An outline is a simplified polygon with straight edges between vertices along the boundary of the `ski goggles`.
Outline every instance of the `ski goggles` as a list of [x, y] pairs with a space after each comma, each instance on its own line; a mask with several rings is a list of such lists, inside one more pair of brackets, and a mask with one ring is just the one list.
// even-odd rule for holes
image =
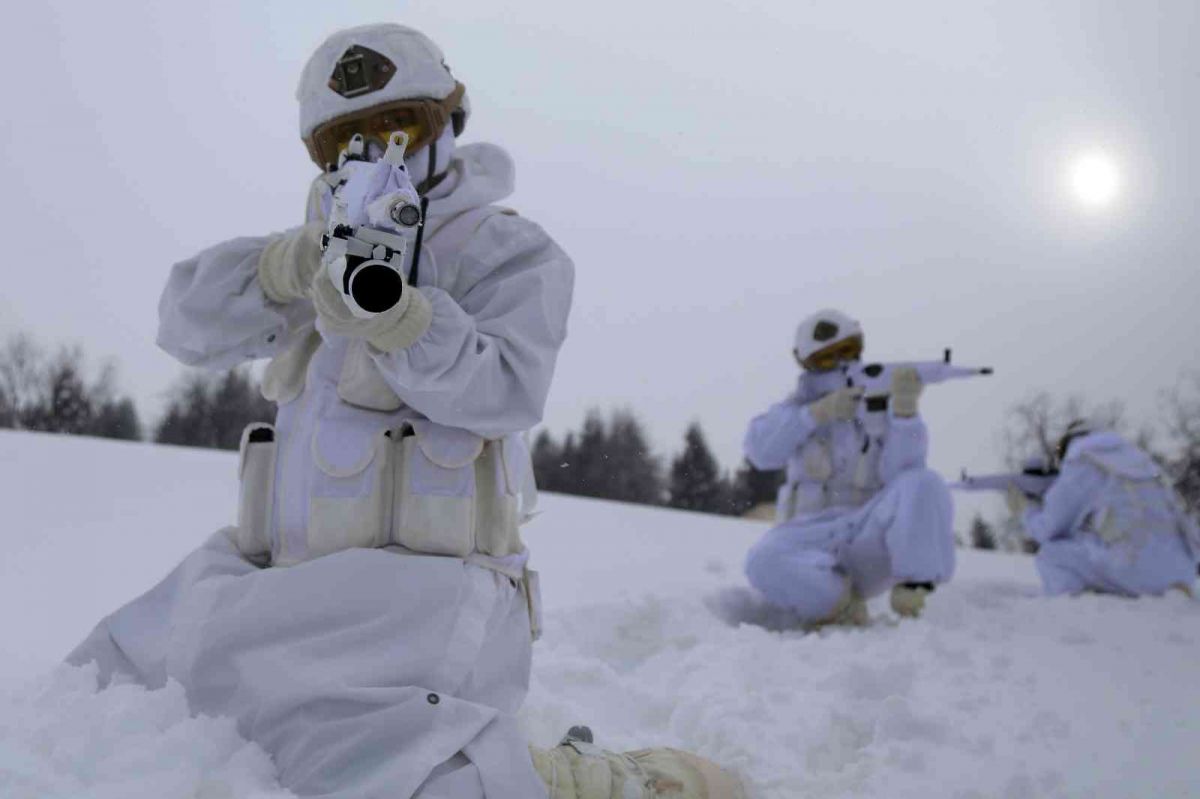
[[447, 97], [441, 100], [430, 98], [406, 99], [374, 106], [338, 117], [319, 126], [304, 140], [312, 160], [321, 168], [327, 170], [337, 165], [339, 156], [354, 135], [361, 135], [368, 146], [376, 144], [382, 154], [392, 132], [403, 131], [409, 136], [407, 152], [412, 153], [428, 145], [440, 136], [446, 125], [455, 122], [453, 113], [460, 108], [465, 89], [462, 83], [456, 83], [455, 88]]
[[829, 371], [844, 362], [860, 360], [863, 349], [863, 336], [852, 336], [815, 352], [802, 360], [797, 354], [797, 360], [804, 369], [812, 371]]

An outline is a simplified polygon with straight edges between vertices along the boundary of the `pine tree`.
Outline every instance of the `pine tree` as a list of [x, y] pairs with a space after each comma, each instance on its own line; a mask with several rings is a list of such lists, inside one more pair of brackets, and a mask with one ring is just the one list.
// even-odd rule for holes
[[733, 477], [727, 513], [732, 515], [741, 516], [758, 506], [765, 503], [774, 504], [779, 488], [785, 480], [785, 470], [758, 470], [745, 459]]
[[642, 504], [661, 504], [663, 497], [663, 488], [658, 459], [651, 454], [644, 429], [631, 411], [614, 412], [609, 428], [607, 447], [607, 496], [612, 499]]
[[560, 460], [558, 477], [554, 481], [558, 491], [568, 494], [580, 494], [579, 488], [579, 454], [578, 447], [574, 433], [568, 431], [560, 451]]
[[699, 424], [694, 422], [688, 428], [685, 434], [685, 444], [683, 452], [672, 461], [669, 480], [669, 505], [676, 508], [707, 512], [717, 512], [728, 504], [716, 461], [709, 448]]
[[233, 369], [224, 374], [210, 389], [212, 422], [214, 439], [212, 445], [221, 449], [238, 449], [243, 429], [251, 422], [271, 422], [275, 416], [274, 405], [263, 398], [257, 386], [242, 369]]
[[598, 410], [592, 409], [586, 416], [577, 446], [573, 493], [585, 496], [601, 498], [609, 498], [611, 484], [608, 445], [608, 434], [603, 420]]
[[554, 492], [562, 492], [561, 472], [563, 472], [562, 451], [549, 432], [543, 429], [536, 437], [531, 452], [531, 458], [536, 481], [540, 490]]
[[77, 348], [63, 350], [45, 374], [43, 400], [27, 411], [23, 427], [32, 430], [78, 434], [86, 433], [91, 424], [94, 412], [89, 390], [84, 383], [81, 372], [82, 352]]
[[560, 448], [549, 433], [542, 431], [535, 440], [532, 452], [535, 473], [540, 489], [590, 497], [645, 504], [661, 504], [664, 493], [660, 462], [650, 451], [644, 428], [630, 411], [616, 411], [607, 422], [598, 410], [590, 410], [579, 433], [568, 432]]
[[121, 440], [140, 440], [142, 436], [142, 425], [132, 399], [126, 397], [119, 400], [110, 400], [101, 405], [97, 411], [88, 432], [90, 435]]

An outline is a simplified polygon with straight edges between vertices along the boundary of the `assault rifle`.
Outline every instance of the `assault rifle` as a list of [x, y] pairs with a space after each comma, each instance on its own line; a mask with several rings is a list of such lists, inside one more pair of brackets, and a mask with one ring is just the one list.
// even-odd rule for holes
[[1059, 471], [1044, 457], [1031, 457], [1025, 461], [1021, 471], [1012, 473], [1004, 473], [976, 476], [970, 476], [963, 470], [960, 481], [950, 485], [952, 489], [968, 491], [1008, 491], [1010, 487], [1015, 487], [1027, 498], [1040, 501], [1059, 475]]
[[910, 368], [916, 371], [923, 385], [931, 385], [955, 379], [962, 379], [994, 374], [992, 367], [964, 367], [951, 364], [951, 348], [944, 351], [943, 359], [939, 361], [926, 361], [879, 363], [848, 362], [840, 367], [848, 387], [863, 387], [864, 409], [867, 414], [881, 413], [887, 411], [891, 390], [892, 377], [897, 369]]
[[[398, 303], [404, 290], [404, 265], [409, 264], [409, 283], [416, 284], [428, 200], [418, 196], [409, 179], [403, 158], [409, 140], [406, 133], [398, 131], [392, 134], [386, 150], [379, 162], [367, 161], [364, 137], [356, 133], [339, 158], [339, 168], [349, 172], [349, 177], [335, 189], [326, 232], [320, 240], [326, 272], [354, 316], [368, 319], [393, 307]], [[368, 224], [368, 198], [381, 182], [396, 186], [387, 213], [393, 230], [379, 229]]]

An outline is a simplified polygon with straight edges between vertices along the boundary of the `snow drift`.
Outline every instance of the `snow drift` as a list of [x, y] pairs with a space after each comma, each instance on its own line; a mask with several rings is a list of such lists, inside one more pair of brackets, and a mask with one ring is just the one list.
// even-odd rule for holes
[[[1193, 755], [1200, 745], [1200, 604], [1178, 595], [1136, 602], [1102, 597], [1050, 600], [1040, 596], [1032, 562], [1023, 557], [962, 551], [958, 578], [934, 596], [924, 620], [899, 622], [877, 603], [872, 628], [807, 634], [725, 623], [709, 609], [741, 582], [740, 559], [763, 524], [549, 495], [526, 535], [542, 577], [548, 632], [535, 647], [534, 675], [521, 721], [534, 744], [551, 745], [571, 723], [588, 723], [608, 749], [669, 745], [688, 748], [741, 771], [754, 797], [1055, 797], [1200, 796]], [[223, 719], [192, 718], [178, 685], [152, 692], [125, 685], [97, 693], [92, 672], [55, 666], [101, 616], [148, 587], [234, 513], [235, 461], [231, 454], [0, 431], [0, 545], [0, 797], [282, 797], [267, 757]]]

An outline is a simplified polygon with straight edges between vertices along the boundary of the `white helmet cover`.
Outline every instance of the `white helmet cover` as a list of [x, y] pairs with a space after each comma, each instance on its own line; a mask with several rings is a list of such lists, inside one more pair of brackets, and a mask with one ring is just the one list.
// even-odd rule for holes
[[823, 309], [803, 319], [797, 329], [795, 339], [795, 354], [800, 361], [806, 360], [814, 353], [850, 338], [863, 335], [862, 327], [859, 321], [838, 310], [832, 309]]
[[[456, 89], [456, 82], [445, 63], [442, 52], [435, 43], [419, 31], [399, 24], [385, 23], [356, 27], [334, 33], [319, 46], [304, 67], [296, 93], [299, 104], [301, 138], [306, 140], [316, 127], [344, 115], [390, 102], [422, 98], [445, 99]], [[394, 67], [395, 73], [379, 88], [346, 97], [331, 88], [331, 78], [339, 61], [352, 47], [365, 48], [385, 57]], [[462, 109], [468, 108], [464, 98]]]

